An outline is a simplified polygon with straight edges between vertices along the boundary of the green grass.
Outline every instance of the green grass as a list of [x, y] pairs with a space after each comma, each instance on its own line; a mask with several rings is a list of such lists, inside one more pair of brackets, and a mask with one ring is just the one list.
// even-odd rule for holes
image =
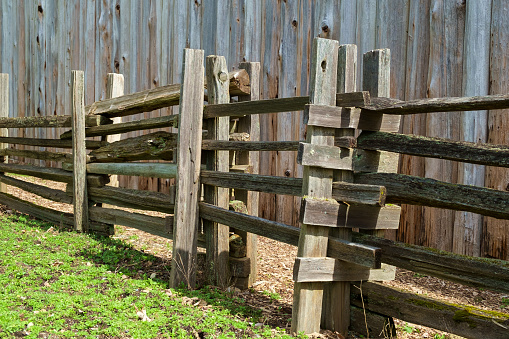
[[[206, 338], [240, 338], [244, 337], [281, 338], [290, 337], [282, 330], [255, 326], [261, 319], [261, 311], [245, 305], [242, 299], [210, 287], [194, 291], [169, 289], [166, 277], [150, 279], [150, 272], [144, 273], [148, 261], [155, 262], [160, 259], [136, 250], [125, 243], [111, 238], [50, 230], [51, 225], [34, 220], [22, 215], [0, 216], [0, 338], [11, 338], [21, 336], [29, 338], [192, 338], [196, 335]], [[144, 312], [151, 321], [143, 321], [138, 314]]]

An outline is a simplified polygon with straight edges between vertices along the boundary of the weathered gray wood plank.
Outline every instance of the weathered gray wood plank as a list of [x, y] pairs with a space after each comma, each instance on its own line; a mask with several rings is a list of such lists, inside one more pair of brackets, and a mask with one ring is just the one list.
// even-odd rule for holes
[[131, 138], [123, 139], [92, 151], [89, 155], [92, 162], [121, 162], [141, 160], [152, 160], [156, 159], [173, 161], [173, 152], [177, 145], [177, 134], [160, 131]]
[[295, 260], [293, 276], [294, 281], [298, 282], [353, 281], [367, 280], [372, 281], [378, 281], [395, 280], [396, 267], [383, 264], [382, 268], [374, 270], [335, 259], [326, 257], [322, 258], [298, 258]]
[[[224, 104], [208, 105], [204, 108], [204, 118], [209, 118], [225, 116], [236, 117], [240, 117], [251, 114], [263, 114], [293, 111], [299, 111], [304, 110], [306, 106], [310, 101], [309, 96], [303, 96], [299, 97], [295, 97], [271, 99], [254, 101], [248, 101]], [[335, 106], [344, 107], [364, 106], [369, 100], [369, 96], [362, 92], [357, 92], [353, 93], [340, 93], [336, 94]]]
[[177, 155], [177, 180], [173, 241], [173, 254], [170, 286], [176, 287], [183, 283], [190, 288], [194, 287], [196, 283], [197, 255], [197, 233], [199, 220], [198, 213], [198, 205], [200, 183], [199, 178], [201, 159], [201, 150], [203, 115], [203, 95], [202, 85], [204, 81], [204, 68], [203, 64], [204, 54], [203, 50], [184, 49], [184, 53], [179, 110], [180, 114]]
[[431, 299], [412, 293], [375, 283], [362, 283], [362, 299], [360, 290], [353, 288], [352, 290], [355, 296], [351, 303], [358, 307], [364, 307], [371, 311], [395, 317], [401, 320], [442, 330], [468, 338], [503, 338], [507, 336], [507, 327], [509, 323], [509, 315], [502, 313], [494, 313], [470, 306], [464, 307]]
[[[0, 119], [8, 119], [9, 115], [9, 74], [4, 73], [0, 73]], [[8, 129], [4, 127], [0, 129], [0, 137], [8, 137]], [[0, 183], [0, 193], [7, 193], [7, 188], [4, 183]], [[2, 154], [0, 158], [0, 162], [8, 163], [8, 158], [7, 154]], [[4, 143], [0, 143], [0, 151], [4, 151], [8, 148], [8, 144]], [[0, 172], [0, 176], [4, 174]]]
[[[227, 287], [230, 277], [228, 260], [229, 254], [229, 227], [225, 225], [213, 222], [209, 220], [204, 220], [203, 225], [206, 238], [206, 252], [207, 250], [206, 262], [210, 283], [223, 287]], [[206, 76], [208, 92], [208, 100], [209, 104], [215, 104], [226, 103], [230, 101], [230, 97], [228, 89], [229, 83], [227, 73], [226, 59], [221, 56], [207, 56], [206, 61]], [[208, 137], [213, 140], [229, 140], [229, 127], [230, 123], [228, 117], [221, 117], [206, 120]], [[204, 198], [205, 202], [210, 203], [222, 208], [227, 208], [229, 203], [229, 190], [222, 187], [205, 185], [204, 188]], [[208, 151], [205, 155], [208, 170], [227, 172], [229, 169], [229, 155], [227, 151]]]
[[[337, 41], [315, 38], [313, 45], [310, 74], [309, 103], [334, 106], [336, 99], [338, 51], [339, 45]], [[292, 332], [297, 332], [311, 333], [319, 331], [321, 318], [316, 315], [321, 314], [324, 283], [310, 282], [303, 283], [295, 282], [294, 287], [294, 301], [292, 313]], [[299, 240], [298, 257], [324, 257], [327, 253], [327, 238], [330, 230], [325, 227], [302, 224]], [[332, 198], [332, 170], [308, 166], [304, 165], [302, 195], [320, 198]], [[307, 135], [307, 143], [325, 146], [332, 146], [334, 142], [334, 129], [312, 126], [308, 126]]]
[[509, 192], [487, 188], [467, 185], [453, 184], [429, 178], [423, 178], [392, 173], [360, 173], [356, 175], [356, 183], [384, 185], [387, 190], [386, 203], [397, 203], [436, 207], [471, 212], [493, 217], [500, 219], [509, 219], [509, 203], [507, 203], [509, 196]]
[[[3, 204], [4, 204], [10, 208], [37, 218], [53, 223], [58, 227], [71, 230], [74, 230], [74, 218], [72, 213], [63, 213], [60, 211], [40, 206], [5, 193], [0, 193], [0, 198]], [[90, 222], [89, 225], [90, 226], [89, 231], [94, 233], [108, 236], [114, 234], [113, 225], [106, 224], [101, 222]]]
[[462, 284], [507, 293], [509, 292], [509, 286], [506, 281], [509, 279], [509, 267], [506, 261], [494, 259], [468, 257], [425, 247], [396, 242], [390, 240], [359, 233], [353, 233], [353, 241], [375, 247], [379, 247], [383, 252], [382, 262], [419, 273]]
[[54, 189], [44, 186], [21, 180], [1, 174], [0, 177], [0, 182], [5, 185], [8, 185], [17, 187], [28, 192], [33, 193], [47, 199], [59, 202], [71, 204], [72, 202], [72, 197], [65, 192], [60, 190]]
[[[127, 122], [103, 125], [87, 128], [85, 132], [87, 137], [100, 136], [136, 131], [159, 128], [177, 126], [178, 124], [178, 114], [175, 115], [165, 116]], [[70, 132], [65, 132], [60, 135], [60, 139], [64, 140], [72, 138]]]
[[[68, 148], [72, 148], [72, 140], [47, 139], [34, 138], [16, 137], [0, 137], [0, 142], [12, 144], [26, 145], [35, 146], [45, 147]], [[87, 149], [96, 149], [103, 146], [107, 145], [107, 143], [102, 141], [86, 140], [85, 144]]]
[[56, 161], [71, 161], [72, 157], [72, 153], [53, 152], [45, 151], [33, 151], [29, 150], [13, 149], [7, 148], [5, 149], [0, 149], [0, 156], [12, 156], [30, 158], [43, 160]]
[[73, 202], [75, 230], [79, 232], [87, 232], [89, 220], [88, 211], [87, 182], [87, 168], [86, 170], [87, 157], [85, 141], [85, 122], [84, 99], [84, 75], [83, 71], [73, 71], [71, 83], [72, 97], [72, 132], [73, 136], [72, 140], [73, 168]]
[[[120, 117], [154, 110], [179, 104], [181, 84], [172, 84], [130, 94], [115, 98], [101, 100], [85, 107], [86, 113], [92, 115], [102, 115], [108, 117]], [[240, 70], [228, 74], [229, 77], [236, 77], [240, 80], [242, 78], [239, 74]], [[233, 89], [238, 93], [247, 90], [246, 86], [243, 86], [243, 89], [237, 88]], [[234, 80], [231, 85], [236, 86], [236, 82]], [[248, 90], [245, 94], [249, 94]]]
[[[27, 175], [49, 180], [60, 182], [71, 183], [73, 182], [73, 176], [71, 172], [61, 169], [55, 168], [51, 168], [28, 165], [10, 164], [4, 164], [0, 163], [0, 172], [20, 174], [23, 175]], [[108, 182], [108, 178], [104, 176], [98, 175], [88, 175], [87, 178], [89, 186], [103, 186]]]
[[449, 139], [381, 132], [364, 132], [357, 138], [357, 147], [368, 150], [381, 150], [425, 157], [429, 157], [452, 160], [484, 165], [504, 167], [509, 167], [509, 146], [503, 145], [482, 144], [474, 142], [458, 141], [454, 141]]
[[297, 160], [300, 165], [318, 167], [327, 169], [352, 170], [353, 168], [352, 161], [353, 163], [354, 151], [351, 149], [325, 145], [318, 145], [306, 143], [300, 143]]
[[101, 174], [107, 174], [137, 176], [164, 178], [177, 178], [177, 164], [169, 163], [90, 163], [85, 166], [88, 173]]
[[[218, 222], [252, 233], [296, 246], [298, 246], [300, 229], [296, 227], [241, 213], [220, 208], [206, 203], [199, 203], [200, 207], [200, 217]], [[363, 245], [359, 246], [352, 242], [332, 237], [328, 237], [328, 244], [326, 256], [336, 258], [371, 268], [380, 268], [380, 259], [381, 254], [376, 247], [365, 246]]]
[[117, 206], [145, 210], [157, 211], [170, 214], [174, 212], [174, 202], [168, 194], [143, 190], [105, 186], [103, 187], [89, 187], [89, 199], [97, 203], [104, 203]]
[[[55, 116], [40, 116], [20, 117], [16, 117], [10, 118], [8, 117], [0, 118], [0, 128], [38, 128], [45, 127], [50, 128], [67, 127], [71, 127], [72, 115], [57, 115]], [[87, 116], [85, 120], [86, 120], [86, 126], [89, 127], [98, 126], [102, 124], [106, 124], [111, 123], [111, 120], [105, 117], [99, 116]]]
[[[237, 288], [246, 288], [251, 287], [256, 280], [257, 276], [257, 235], [238, 230], [235, 232], [240, 235], [246, 245], [246, 258], [249, 262], [249, 271], [246, 277], [244, 285], [241, 285], [242, 281], [237, 282]], [[254, 101], [260, 99], [260, 71], [261, 73], [260, 63], [256, 62], [244, 62], [239, 65], [240, 69], [245, 69], [249, 75], [250, 79], [250, 95], [239, 96], [239, 101]], [[251, 142], [259, 143], [260, 137], [260, 115], [250, 115], [239, 119], [237, 128], [237, 132], [249, 134]], [[250, 191], [238, 188], [235, 192], [235, 199], [245, 202], [248, 214], [258, 216], [259, 214], [259, 193], [255, 191]], [[246, 165], [251, 166], [253, 174], [259, 174], [260, 158], [259, 152], [251, 152], [244, 150], [235, 153], [235, 165]]]

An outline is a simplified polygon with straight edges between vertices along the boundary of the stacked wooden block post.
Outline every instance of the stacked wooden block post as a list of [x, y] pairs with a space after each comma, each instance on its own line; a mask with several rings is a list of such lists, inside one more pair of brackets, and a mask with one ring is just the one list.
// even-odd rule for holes
[[[242, 238], [243, 243], [246, 247], [246, 255], [242, 257], [237, 258], [230, 256], [230, 272], [232, 276], [232, 281], [239, 289], [246, 289], [251, 286], [256, 281], [257, 271], [257, 235], [243, 231], [237, 230], [233, 231]], [[239, 101], [250, 101], [259, 100], [259, 86], [260, 66], [260, 62], [244, 62], [240, 64], [240, 69], [245, 69], [249, 75], [250, 91], [250, 95], [239, 96]], [[260, 120], [259, 115], [247, 115], [238, 119], [236, 133], [246, 133], [249, 137], [249, 141], [258, 141], [260, 138]], [[235, 200], [240, 202], [245, 209], [246, 213], [254, 216], [258, 216], [259, 192], [237, 189], [235, 189], [234, 194]], [[258, 174], [259, 168], [259, 152], [237, 151], [234, 157], [235, 165], [245, 166], [248, 172], [254, 174]]]
[[[310, 333], [319, 331], [320, 326], [347, 334], [350, 323], [350, 283], [361, 280], [393, 280], [395, 268], [386, 266], [374, 269], [327, 257], [327, 237], [332, 236], [351, 241], [353, 228], [366, 229], [373, 233], [381, 229], [396, 229], [399, 224], [399, 206], [384, 206], [384, 188], [355, 184], [355, 171], [362, 170], [377, 171], [380, 166], [380, 154], [355, 149], [356, 128], [374, 129], [385, 125], [380, 118], [378, 122], [358, 108], [336, 107], [336, 93], [355, 92], [357, 51], [355, 45], [338, 46], [337, 41], [315, 39], [312, 59], [310, 90], [310, 105], [306, 106], [307, 141], [299, 146], [298, 160], [304, 167], [301, 218], [301, 229], [298, 253], [294, 269], [295, 286], [292, 331]], [[388, 69], [380, 67], [374, 71], [368, 53], [365, 62], [364, 84], [367, 89], [372, 78], [379, 79]], [[339, 196], [341, 189], [368, 192], [355, 202], [343, 203]], [[369, 92], [362, 92], [364, 103], [357, 106], [369, 105]], [[333, 185], [335, 189], [334, 199], [332, 195]], [[387, 122], [394, 127], [394, 121]], [[388, 159], [386, 154], [381, 159]]]

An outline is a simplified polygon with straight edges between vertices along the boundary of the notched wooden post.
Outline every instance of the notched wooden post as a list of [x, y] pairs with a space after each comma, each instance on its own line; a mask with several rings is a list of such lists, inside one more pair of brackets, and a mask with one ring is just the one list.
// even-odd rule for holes
[[[203, 223], [206, 240], [206, 263], [209, 277], [214, 277], [211, 282], [212, 283], [222, 287], [226, 287], [229, 281], [229, 227], [225, 225], [220, 224], [204, 219]], [[207, 56], [206, 61], [206, 74], [208, 97], [208, 103], [213, 104], [228, 103], [230, 99], [229, 92], [229, 79], [225, 57], [219, 56]], [[228, 140], [229, 134], [229, 117], [220, 117], [216, 118], [207, 119], [208, 138], [214, 140]], [[228, 210], [229, 203], [229, 191], [227, 188], [205, 185], [204, 190], [205, 203], [206, 202]], [[228, 151], [221, 151], [207, 151], [206, 156], [206, 160], [207, 170], [224, 172], [228, 172], [229, 168], [229, 155]]]
[[204, 93], [203, 89], [204, 77], [204, 68], [203, 64], [204, 54], [203, 50], [184, 49], [184, 53], [179, 110], [180, 115], [177, 148], [177, 170], [175, 210], [173, 234], [173, 253], [170, 286], [174, 288], [184, 283], [188, 288], [194, 288], [196, 284], [197, 244], [199, 186], [199, 177], [200, 173]]
[[75, 230], [79, 232], [87, 232], [89, 227], [88, 212], [87, 179], [86, 172], [86, 164], [87, 158], [85, 140], [85, 116], [84, 93], [84, 71], [72, 71], [71, 92], [72, 90], [72, 118], [73, 174], [73, 198], [74, 216]]
[[[315, 38], [313, 48], [310, 75], [310, 104], [336, 106], [336, 93], [338, 46], [338, 41]], [[297, 333], [302, 331], [306, 333], [320, 332], [320, 316], [322, 307], [323, 287], [323, 282], [295, 282], [292, 321], [292, 332]], [[332, 188], [333, 170], [304, 165], [302, 195], [312, 198], [327, 199], [332, 199]], [[329, 231], [329, 227], [302, 224], [299, 240], [298, 257], [326, 257]], [[334, 146], [334, 128], [308, 126], [307, 135], [307, 144]]]
[[[250, 287], [256, 281], [257, 271], [257, 235], [243, 231], [235, 230], [235, 233], [240, 235], [246, 246], [246, 256], [244, 260], [249, 263], [249, 272], [244, 272], [242, 277], [234, 277], [236, 287], [243, 289]], [[252, 101], [259, 100], [260, 62], [242, 62], [239, 67], [247, 71], [249, 77], [250, 91], [250, 95], [239, 95], [239, 101]], [[237, 132], [242, 133], [248, 133], [250, 141], [259, 141], [260, 137], [260, 121], [259, 115], [247, 115], [247, 116], [239, 118]], [[244, 202], [247, 209], [247, 213], [254, 216], [258, 216], [259, 192], [235, 189], [235, 199]], [[252, 174], [259, 174], [259, 164], [260, 152], [240, 151], [235, 153], [235, 164], [249, 166]], [[234, 270], [231, 274], [235, 275]]]
[[[0, 118], [8, 118], [9, 114], [9, 74], [1, 73], [0, 76]], [[0, 128], [0, 137], [8, 137], [8, 128]], [[0, 193], [7, 193], [7, 186], [4, 182], [0, 182]], [[8, 156], [3, 156], [0, 160], [0, 162], [8, 163]], [[1, 150], [8, 148], [8, 144], [2, 143], [1, 142], [0, 147]]]

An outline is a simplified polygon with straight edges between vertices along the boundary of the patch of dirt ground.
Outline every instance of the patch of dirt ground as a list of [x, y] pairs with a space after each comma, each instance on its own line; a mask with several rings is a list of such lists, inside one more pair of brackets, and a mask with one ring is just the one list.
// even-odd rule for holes
[[[290, 329], [291, 311], [293, 295], [293, 264], [297, 251], [296, 247], [259, 236], [258, 241], [258, 264], [259, 272], [257, 280], [251, 289], [242, 291], [233, 288], [229, 289], [243, 298], [249, 305], [262, 311], [264, 323], [274, 327]], [[451, 303], [472, 305], [482, 309], [503, 312], [507, 312], [509, 308], [503, 301], [507, 296], [495, 292], [473, 288], [432, 277], [420, 275], [410, 271], [398, 269], [396, 273], [396, 279], [385, 284], [443, 301]], [[171, 261], [172, 245], [170, 240], [143, 232], [136, 229], [117, 225], [114, 237], [125, 241], [138, 250], [161, 258], [159, 266], [149, 261], [144, 273], [155, 273], [160, 277], [169, 276], [168, 272], [164, 266]], [[427, 338], [461, 338], [440, 331], [422, 326], [411, 324], [395, 319], [395, 323], [398, 330], [398, 338], [408, 339]], [[8, 185], [8, 193], [37, 204], [64, 212], [72, 212], [72, 205], [64, 204], [51, 201]], [[18, 178], [54, 188], [65, 190], [65, 184], [27, 177]], [[323, 330], [319, 337], [328, 338], [343, 338], [339, 334]], [[136, 212], [152, 215], [165, 215], [157, 212], [143, 211], [136, 210]], [[349, 338], [362, 338], [357, 333], [350, 333]]]

